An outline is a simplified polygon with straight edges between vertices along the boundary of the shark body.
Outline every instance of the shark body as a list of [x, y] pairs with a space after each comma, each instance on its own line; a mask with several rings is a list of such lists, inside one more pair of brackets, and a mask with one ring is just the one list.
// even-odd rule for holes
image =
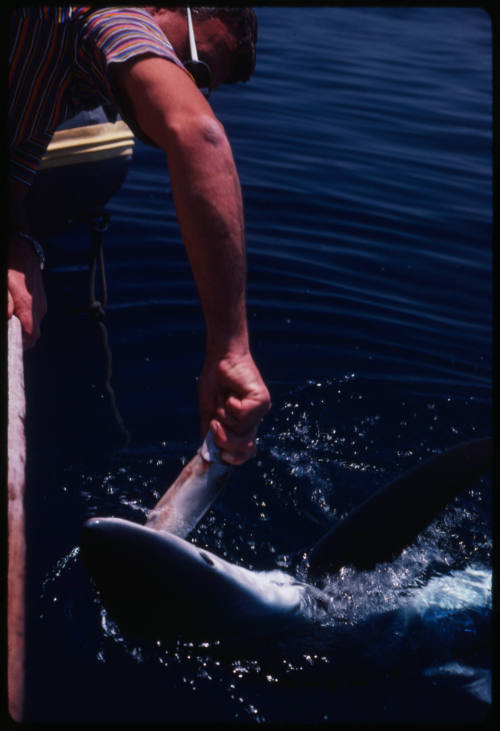
[[[183, 502], [178, 483], [168, 499], [162, 498], [163, 511], [155, 510], [145, 527], [120, 518], [92, 518], [84, 524], [80, 545], [83, 563], [98, 589], [104, 604], [123, 631], [136, 635], [157, 637], [187, 633], [191, 636], [204, 638], [275, 630], [305, 620], [311, 601], [325, 601], [321, 590], [280, 571], [256, 572], [229, 562], [185, 539], [186, 526], [193, 526], [192, 517], [167, 509], [172, 501], [199, 516], [211, 503], [214, 491], [210, 484], [210, 472], [203, 468], [203, 477], [208, 483], [209, 501], [205, 500], [198, 480], [195, 492], [190, 489], [189, 479], [185, 479], [187, 500]], [[316, 579], [349, 565], [364, 571], [394, 558], [439, 514], [446, 505], [491, 468], [492, 439], [481, 439], [459, 445], [417, 466], [374, 494], [347, 517], [325, 533], [307, 553], [310, 576]], [[214, 470], [214, 480], [220, 478], [219, 472]]]

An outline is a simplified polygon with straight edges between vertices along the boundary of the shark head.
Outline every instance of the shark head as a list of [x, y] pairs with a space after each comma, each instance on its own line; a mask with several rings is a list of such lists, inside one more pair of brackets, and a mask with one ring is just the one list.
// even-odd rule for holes
[[303, 586], [282, 572], [254, 572], [229, 562], [171, 533], [158, 531], [117, 518], [92, 518], [85, 523], [80, 540], [81, 557], [85, 568], [95, 584], [104, 605], [123, 631], [135, 635], [157, 638], [182, 634], [204, 639], [230, 634], [246, 634], [281, 625], [300, 616]]

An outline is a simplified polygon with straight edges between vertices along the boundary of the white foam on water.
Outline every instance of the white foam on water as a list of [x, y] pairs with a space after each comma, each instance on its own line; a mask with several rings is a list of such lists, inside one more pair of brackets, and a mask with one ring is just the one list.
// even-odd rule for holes
[[447, 576], [432, 577], [427, 584], [414, 591], [410, 599], [410, 604], [422, 615], [438, 610], [441, 616], [443, 611], [451, 612], [476, 608], [483, 608], [492, 609], [492, 570], [487, 568], [470, 566], [463, 570], [452, 570]]
[[492, 675], [491, 670], [484, 668], [476, 668], [456, 662], [451, 662], [444, 665], [430, 668], [424, 671], [423, 675], [429, 677], [440, 679], [444, 679], [448, 678], [456, 680], [464, 680], [463, 688], [480, 701], [484, 703], [491, 704], [492, 700]]

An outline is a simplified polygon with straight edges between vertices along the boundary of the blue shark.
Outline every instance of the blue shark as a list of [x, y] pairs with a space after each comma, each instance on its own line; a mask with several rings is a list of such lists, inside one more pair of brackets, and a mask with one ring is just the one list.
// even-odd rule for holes
[[[146, 637], [161, 637], [187, 634], [191, 637], [205, 639], [223, 636], [270, 632], [304, 621], [312, 604], [328, 601], [322, 591], [311, 583], [302, 582], [279, 570], [256, 572], [230, 562], [192, 543], [186, 537], [220, 492], [221, 476], [225, 480], [227, 467], [218, 463], [216, 452], [201, 449], [152, 511], [145, 527], [119, 518], [91, 518], [83, 527], [80, 544], [81, 558], [100, 595], [104, 605], [123, 632]], [[417, 466], [377, 492], [349, 515], [330, 529], [309, 549], [305, 551], [310, 578], [314, 581], [345, 566], [366, 570], [396, 557], [441, 511], [452, 500], [491, 468], [492, 440], [485, 438], [458, 445]]]
[[123, 631], [150, 637], [186, 634], [203, 639], [221, 635], [250, 634], [254, 631], [273, 631], [288, 624], [301, 621], [308, 587], [282, 571], [256, 572], [230, 562], [167, 531], [159, 531], [117, 518], [92, 518], [84, 525], [81, 542], [82, 560], [99, 590], [104, 605]]

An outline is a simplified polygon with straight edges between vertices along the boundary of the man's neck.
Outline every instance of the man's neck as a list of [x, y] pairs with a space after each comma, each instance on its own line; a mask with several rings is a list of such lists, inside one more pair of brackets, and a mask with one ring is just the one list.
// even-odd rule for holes
[[189, 54], [188, 49], [188, 37], [187, 20], [185, 12], [181, 10], [174, 10], [169, 8], [154, 6], [147, 6], [143, 8], [151, 15], [172, 45], [176, 54], [180, 59], [187, 58]]

